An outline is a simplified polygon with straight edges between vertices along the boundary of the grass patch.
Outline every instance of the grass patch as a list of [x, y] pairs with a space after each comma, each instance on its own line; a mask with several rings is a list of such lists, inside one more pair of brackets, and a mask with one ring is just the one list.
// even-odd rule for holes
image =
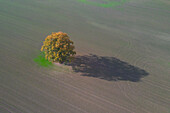
[[77, 0], [80, 2], [87, 4], [96, 6], [101, 7], [107, 8], [112, 7], [112, 8], [116, 6], [119, 6], [128, 1], [126, 0], [115, 1], [105, 0], [101, 0], [104, 2], [98, 2], [87, 0]]
[[35, 62], [40, 66], [44, 67], [48, 67], [53, 65], [51, 61], [50, 63], [49, 61], [45, 59], [45, 54], [41, 52], [39, 56], [36, 57], [38, 58], [34, 58], [34, 62]]

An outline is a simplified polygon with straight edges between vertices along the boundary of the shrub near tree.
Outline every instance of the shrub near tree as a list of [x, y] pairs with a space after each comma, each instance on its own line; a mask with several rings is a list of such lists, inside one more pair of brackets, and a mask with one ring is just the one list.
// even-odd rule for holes
[[77, 53], [74, 50], [75, 46], [74, 48], [73, 41], [71, 41], [69, 37], [66, 33], [60, 32], [54, 32], [50, 35], [48, 35], [43, 43], [43, 45], [41, 49], [45, 54], [45, 58], [49, 60], [49, 61], [63, 63], [71, 62], [73, 60], [74, 56]]

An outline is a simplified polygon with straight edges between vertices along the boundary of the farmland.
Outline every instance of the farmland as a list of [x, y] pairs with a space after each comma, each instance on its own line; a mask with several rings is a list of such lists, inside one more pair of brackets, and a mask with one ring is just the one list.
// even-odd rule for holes
[[[0, 113], [169, 113], [170, 99], [170, 10], [170, 2], [167, 0], [126, 0], [95, 0], [10, 0], [0, 0]], [[39, 56], [42, 43], [46, 36], [50, 34], [59, 31], [66, 32], [74, 42], [77, 53], [75, 62], [69, 66], [60, 67], [55, 65], [51, 67], [44, 67], [37, 64], [34, 59]]]

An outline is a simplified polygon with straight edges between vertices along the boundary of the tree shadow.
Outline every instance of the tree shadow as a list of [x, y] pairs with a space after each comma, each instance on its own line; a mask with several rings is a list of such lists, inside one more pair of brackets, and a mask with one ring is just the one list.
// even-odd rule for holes
[[139, 68], [131, 65], [116, 58], [112, 57], [107, 57], [99, 56], [91, 54], [90, 55], [80, 56], [76, 56], [75, 60], [72, 63], [66, 64], [72, 66], [72, 68], [75, 72], [79, 72], [83, 73], [80, 75], [85, 76], [94, 77], [110, 81], [119, 81], [117, 80], [129, 81], [136, 82], [140, 81], [141, 78], [146, 76], [149, 74], [144, 70]]

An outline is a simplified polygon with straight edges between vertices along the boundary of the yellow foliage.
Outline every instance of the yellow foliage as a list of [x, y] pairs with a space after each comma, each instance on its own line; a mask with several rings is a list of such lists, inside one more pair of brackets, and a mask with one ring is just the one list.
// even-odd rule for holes
[[73, 58], [76, 53], [74, 50], [75, 46], [74, 48], [73, 41], [71, 41], [69, 37], [66, 33], [60, 32], [54, 32], [50, 35], [48, 35], [43, 43], [43, 45], [41, 49], [41, 51], [44, 51], [46, 55], [45, 54], [45, 58], [52, 62], [56, 61], [60, 63], [66, 62], [70, 62]]

